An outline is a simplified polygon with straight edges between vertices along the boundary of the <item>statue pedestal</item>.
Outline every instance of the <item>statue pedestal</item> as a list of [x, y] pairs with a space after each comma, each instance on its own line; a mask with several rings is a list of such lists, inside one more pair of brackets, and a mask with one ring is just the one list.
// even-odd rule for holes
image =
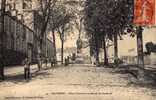
[[77, 53], [76, 60], [75, 62], [79, 64], [83, 64], [84, 63], [84, 59], [82, 53]]

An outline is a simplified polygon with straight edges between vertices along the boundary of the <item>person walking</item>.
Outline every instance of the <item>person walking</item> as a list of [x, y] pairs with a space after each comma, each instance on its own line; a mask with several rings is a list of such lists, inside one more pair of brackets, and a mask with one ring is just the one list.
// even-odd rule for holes
[[25, 80], [29, 80], [30, 78], [30, 62], [27, 57], [24, 62], [24, 76]]

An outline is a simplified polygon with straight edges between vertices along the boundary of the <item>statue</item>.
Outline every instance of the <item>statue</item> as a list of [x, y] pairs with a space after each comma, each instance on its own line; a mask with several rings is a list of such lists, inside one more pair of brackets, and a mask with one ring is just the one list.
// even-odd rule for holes
[[76, 43], [77, 47], [77, 53], [80, 53], [82, 48], [82, 40], [79, 38], [81, 37], [79, 37]]

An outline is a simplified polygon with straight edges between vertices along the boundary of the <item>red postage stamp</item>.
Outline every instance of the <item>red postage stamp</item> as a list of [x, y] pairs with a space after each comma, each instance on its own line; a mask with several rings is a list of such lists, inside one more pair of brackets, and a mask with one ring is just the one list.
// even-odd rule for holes
[[135, 0], [134, 7], [134, 21], [133, 19], [134, 24], [141, 25], [146, 25], [144, 26], [149, 25], [154, 25], [155, 23], [155, 0]]

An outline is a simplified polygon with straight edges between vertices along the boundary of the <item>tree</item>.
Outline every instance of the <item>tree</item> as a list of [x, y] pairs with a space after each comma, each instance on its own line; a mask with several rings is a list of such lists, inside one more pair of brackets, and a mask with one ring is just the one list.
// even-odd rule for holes
[[84, 20], [85, 18], [84, 23], [85, 27], [88, 37], [89, 37], [90, 49], [91, 56], [95, 56], [96, 58], [96, 63], [100, 62], [99, 61], [99, 50], [97, 40], [98, 40], [97, 38], [96, 29], [97, 31], [96, 24], [96, 19], [94, 13], [96, 12], [94, 8], [96, 8], [97, 5], [95, 4], [95, 0], [86, 0], [85, 5], [84, 12], [85, 10]]
[[[106, 12], [105, 8], [107, 8], [106, 5], [106, 3], [109, 1], [103, 1], [105, 0], [98, 2], [100, 1], [92, 0], [88, 0], [86, 1], [85, 10], [85, 27], [89, 37], [92, 37], [90, 38], [91, 43], [90, 43], [93, 49], [93, 54], [95, 50], [96, 60], [97, 64], [99, 61], [97, 60], [99, 60], [98, 56], [99, 52], [99, 48], [103, 46], [101, 46], [102, 40], [103, 42], [104, 51], [105, 61], [104, 59], [105, 63], [109, 62], [107, 61], [106, 48], [106, 42], [105, 40], [107, 36], [106, 32], [103, 31], [106, 31], [107, 26], [104, 27], [105, 23], [103, 23], [107, 21], [108, 20], [104, 17], [107, 15], [101, 15], [103, 14], [107, 13]], [[100, 45], [99, 43], [100, 41]]]
[[6, 0], [2, 0], [1, 3], [1, 19], [0, 17], [1, 21], [1, 25], [0, 28], [1, 26], [0, 35], [0, 78], [4, 80], [4, 58], [5, 60], [4, 55], [4, 22], [5, 10]]
[[64, 15], [62, 12], [64, 8], [65, 11], [65, 6], [61, 4], [60, 6], [60, 4], [56, 4], [55, 7], [51, 8], [50, 11], [50, 15], [49, 26], [51, 27], [49, 27], [52, 32], [53, 40], [55, 51], [54, 51], [56, 55], [56, 50], [55, 35], [56, 31], [58, 31], [58, 29], [62, 24], [62, 19]]
[[61, 20], [57, 20], [60, 18], [60, 12], [58, 11], [59, 7], [60, 6], [57, 6], [53, 7], [50, 11], [50, 17], [49, 24], [50, 28], [49, 26], [50, 29], [48, 30], [52, 31], [53, 42], [55, 57], [55, 59], [57, 59], [56, 56], [56, 52], [57, 54], [56, 49], [55, 37], [55, 33], [61, 22], [59, 21]]
[[156, 52], [156, 44], [155, 44], [152, 42], [147, 42], [145, 46], [147, 51], [146, 54], [150, 54], [149, 55], [153, 52]]
[[70, 33], [68, 32], [72, 27], [72, 21], [74, 18], [74, 14], [72, 12], [68, 12], [66, 8], [63, 4], [61, 5], [62, 4], [58, 5], [56, 6], [58, 6], [56, 10], [55, 8], [55, 15], [52, 17], [56, 20], [54, 21], [53, 19], [53, 26], [54, 24], [53, 28], [55, 28], [59, 35], [61, 42], [61, 62], [63, 65], [64, 51], [63, 53], [64, 48], [64, 44], [65, 38], [68, 34], [64, 34], [66, 33]]
[[55, 5], [57, 1], [58, 0], [38, 0], [39, 2], [39, 8], [38, 13], [41, 17], [41, 21], [42, 23], [40, 27], [41, 27], [40, 31], [39, 36], [40, 41], [38, 51], [39, 52], [38, 59], [38, 66], [40, 71], [41, 65], [42, 67], [41, 60], [42, 56], [43, 56], [42, 52], [43, 48], [42, 45], [43, 47], [44, 37], [46, 37], [46, 32], [48, 24], [50, 17], [50, 11], [54, 6], [55, 8]]
[[[107, 38], [113, 41], [114, 41], [114, 58], [115, 58], [114, 62], [116, 63], [118, 56], [118, 42], [117, 44], [118, 37], [121, 37], [126, 27], [131, 23], [130, 16], [131, 8], [129, 4], [129, 0], [108, 0], [110, 1], [105, 0], [99, 1], [101, 0], [86, 0], [85, 11], [85, 27], [87, 31], [88, 34], [99, 39], [98, 40], [103, 40], [104, 44], [105, 58], [105, 63], [107, 63], [107, 58], [108, 60], [106, 53], [106, 43], [105, 39], [107, 39]], [[103, 37], [103, 39], [101, 39], [99, 38]]]
[[113, 16], [109, 17], [111, 21], [111, 23], [110, 23], [113, 30], [112, 32], [114, 39], [114, 56], [115, 60], [114, 61], [117, 66], [118, 62], [118, 37], [122, 37], [120, 36], [123, 35], [125, 29], [131, 24], [133, 23], [131, 23], [132, 21], [132, 17], [131, 19], [132, 11], [133, 10], [132, 7], [133, 7], [132, 2], [133, 4], [132, 0], [117, 0], [119, 1], [115, 1], [114, 4], [112, 1], [113, 6], [114, 5], [111, 10], [112, 11], [111, 14]]

